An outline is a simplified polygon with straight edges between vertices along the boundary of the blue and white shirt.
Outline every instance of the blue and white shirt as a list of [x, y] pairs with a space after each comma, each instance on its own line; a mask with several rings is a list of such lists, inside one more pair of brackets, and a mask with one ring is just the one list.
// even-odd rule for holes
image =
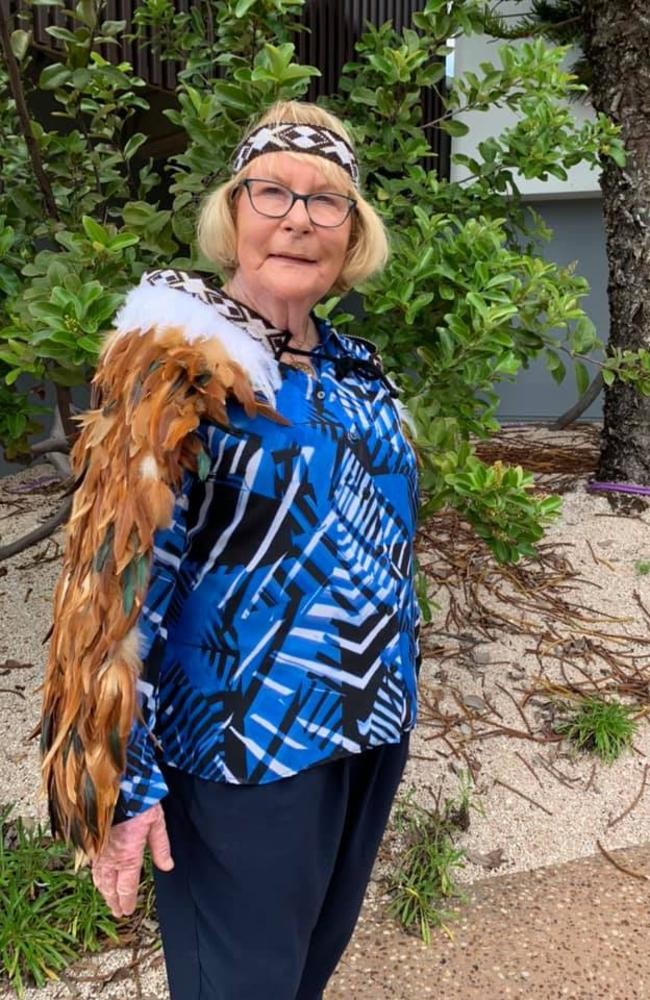
[[418, 507], [416, 457], [404, 431], [390, 385], [371, 365], [374, 349], [366, 340], [338, 334], [329, 323], [317, 320], [321, 342], [313, 376], [280, 362], [281, 383], [274, 406], [289, 422], [286, 427], [262, 416], [248, 418], [239, 403], [228, 403], [229, 427], [203, 423], [198, 432], [211, 462], [206, 479], [187, 472], [176, 502], [172, 526], [156, 534], [151, 580], [138, 624], [142, 641], [143, 675], [139, 685], [144, 722], [134, 724], [116, 817], [117, 822], [155, 803], [167, 792], [159, 761], [204, 779], [245, 784], [265, 783], [288, 777], [310, 767], [398, 740], [415, 725], [419, 618], [414, 583], [413, 547]]

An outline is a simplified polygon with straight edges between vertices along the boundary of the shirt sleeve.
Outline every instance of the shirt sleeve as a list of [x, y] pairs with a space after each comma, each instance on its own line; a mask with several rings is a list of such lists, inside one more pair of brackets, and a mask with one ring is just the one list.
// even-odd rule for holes
[[134, 722], [128, 742], [126, 767], [120, 783], [120, 793], [112, 822], [119, 823], [134, 816], [159, 802], [167, 792], [167, 787], [156, 757], [157, 740], [155, 734], [157, 710], [159, 665], [166, 637], [164, 619], [173, 594], [186, 547], [189, 494], [197, 476], [187, 471], [173, 509], [172, 523], [169, 527], [156, 533], [150, 578], [144, 603], [137, 624], [139, 636], [139, 650], [143, 665], [141, 675], [137, 680], [137, 695], [140, 714]]

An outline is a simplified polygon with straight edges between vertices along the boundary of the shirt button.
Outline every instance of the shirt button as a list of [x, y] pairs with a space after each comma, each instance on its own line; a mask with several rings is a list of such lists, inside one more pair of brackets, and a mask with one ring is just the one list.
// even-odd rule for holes
[[316, 395], [316, 398], [320, 400], [324, 400], [326, 396], [326, 394], [324, 390], [318, 390], [315, 395]]
[[359, 434], [358, 430], [353, 426], [347, 433], [348, 441], [357, 441], [359, 438]]

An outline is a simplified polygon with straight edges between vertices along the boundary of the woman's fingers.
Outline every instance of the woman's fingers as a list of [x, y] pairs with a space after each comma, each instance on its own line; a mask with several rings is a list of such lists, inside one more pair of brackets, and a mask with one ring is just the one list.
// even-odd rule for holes
[[174, 867], [162, 809], [158, 804], [144, 812], [113, 827], [106, 846], [92, 866], [93, 881], [115, 917], [127, 916], [134, 912], [137, 902], [137, 896], [145, 844], [148, 841], [154, 863], [161, 871], [169, 871]]
[[148, 836], [148, 844], [151, 854], [153, 862], [157, 868], [163, 871], [170, 871], [174, 866], [162, 808], [159, 808], [158, 814], [150, 828]]
[[119, 902], [117, 890], [117, 877], [118, 871], [114, 866], [106, 865], [94, 864], [92, 868], [92, 875], [93, 883], [104, 899], [114, 917], [122, 917], [123, 913]]
[[140, 875], [142, 857], [138, 861], [119, 867], [108, 864], [101, 864], [93, 866], [93, 881], [96, 887], [103, 897], [115, 917], [127, 916], [134, 912], [136, 906]]
[[116, 888], [118, 904], [121, 911], [120, 915], [127, 916], [133, 913], [136, 907], [141, 865], [136, 867], [128, 867], [117, 872]]

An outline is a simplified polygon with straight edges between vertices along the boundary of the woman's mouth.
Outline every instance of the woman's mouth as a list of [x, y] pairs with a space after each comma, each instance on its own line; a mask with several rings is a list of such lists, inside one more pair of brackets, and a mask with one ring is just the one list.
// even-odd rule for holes
[[288, 262], [293, 264], [304, 265], [312, 265], [316, 263], [316, 261], [309, 258], [296, 255], [286, 254], [269, 254], [270, 257], [275, 260]]

